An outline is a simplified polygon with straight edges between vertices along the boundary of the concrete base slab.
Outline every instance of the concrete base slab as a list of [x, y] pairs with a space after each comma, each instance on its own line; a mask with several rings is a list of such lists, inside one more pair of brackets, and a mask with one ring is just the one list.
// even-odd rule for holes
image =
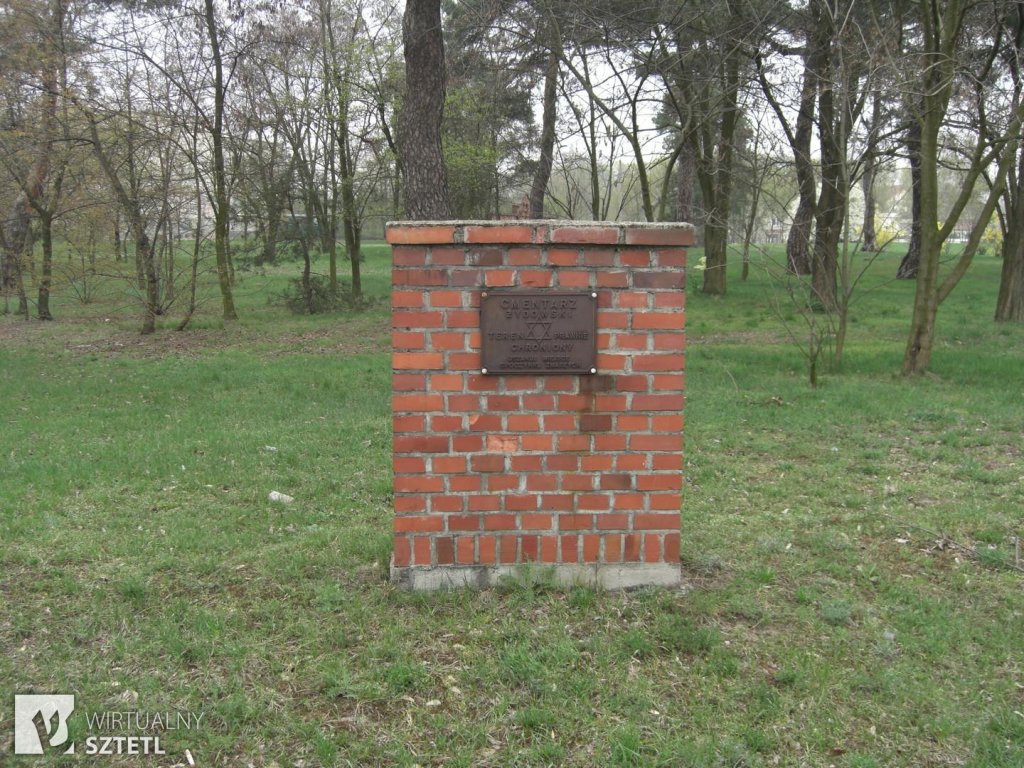
[[541, 564], [485, 566], [407, 567], [391, 567], [391, 581], [401, 587], [414, 591], [434, 591], [473, 587], [491, 587], [505, 581], [520, 582], [530, 579], [550, 579], [559, 585], [599, 587], [611, 591], [651, 586], [666, 587], [677, 587], [681, 585], [680, 566], [663, 563], [629, 563], [625, 564], [598, 564], [592, 565], [570, 564], [547, 565]]

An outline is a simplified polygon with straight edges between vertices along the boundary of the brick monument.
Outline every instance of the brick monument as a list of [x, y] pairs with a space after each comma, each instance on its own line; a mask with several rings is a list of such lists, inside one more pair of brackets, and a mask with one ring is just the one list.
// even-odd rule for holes
[[394, 543], [392, 579], [404, 586], [424, 590], [493, 583], [529, 562], [552, 568], [559, 582], [595, 584], [608, 588], [679, 584], [685, 348], [685, 247], [693, 242], [691, 225], [520, 221], [509, 222], [420, 222], [388, 224], [386, 237], [392, 248]]

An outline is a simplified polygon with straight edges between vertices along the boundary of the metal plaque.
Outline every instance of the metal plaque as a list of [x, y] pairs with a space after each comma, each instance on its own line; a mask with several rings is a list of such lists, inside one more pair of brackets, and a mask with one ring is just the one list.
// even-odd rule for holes
[[596, 374], [596, 293], [583, 292], [508, 290], [482, 292], [480, 302], [482, 374]]

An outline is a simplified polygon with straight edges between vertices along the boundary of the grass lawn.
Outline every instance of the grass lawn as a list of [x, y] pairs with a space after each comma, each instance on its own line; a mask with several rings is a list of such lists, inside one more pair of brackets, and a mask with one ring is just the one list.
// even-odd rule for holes
[[[96, 279], [94, 302], [82, 306], [65, 284], [53, 293], [53, 324], [0, 317], [0, 766], [36, 765], [12, 754], [14, 693], [75, 693], [70, 729], [80, 754], [46, 759], [41, 765], [186, 765], [185, 748], [199, 767], [312, 768], [316, 766], [1024, 766], [1024, 581], [1013, 538], [1024, 534], [1024, 328], [992, 323], [999, 262], [982, 257], [941, 310], [932, 374], [910, 382], [898, 377], [914, 286], [890, 280], [900, 256], [886, 253], [872, 266], [854, 305], [844, 368], [808, 388], [805, 359], [788, 338], [807, 330], [757, 256], [747, 284], [731, 271], [730, 295], [719, 300], [699, 295], [700, 273], [691, 271], [682, 564], [687, 590], [616, 593], [551, 589], [542, 570], [524, 571], [523, 583], [494, 590], [421, 595], [399, 592], [388, 583], [390, 484], [388, 249], [374, 244], [364, 266], [367, 291], [380, 300], [360, 314], [296, 317], [274, 301], [298, 266], [238, 273], [239, 322], [224, 327], [210, 283], [191, 329], [177, 334], [170, 315], [156, 335], [141, 338], [130, 289], [115, 278]], [[83, 757], [86, 713], [110, 710], [202, 713], [200, 729], [163, 732], [164, 757]], [[291, 506], [267, 501], [273, 490], [294, 496]]]

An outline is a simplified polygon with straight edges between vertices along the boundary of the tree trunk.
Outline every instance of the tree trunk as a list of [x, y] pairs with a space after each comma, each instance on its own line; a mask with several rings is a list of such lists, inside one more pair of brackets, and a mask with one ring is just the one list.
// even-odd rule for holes
[[912, 119], [908, 129], [906, 143], [911, 175], [911, 192], [912, 212], [911, 233], [908, 249], [897, 270], [897, 279], [916, 279], [921, 258], [922, 244], [922, 214], [921, 193], [922, 181], [921, 158], [921, 125], [916, 119]]
[[205, 0], [205, 19], [214, 67], [214, 119], [211, 134], [213, 157], [214, 229], [215, 251], [218, 279], [222, 300], [223, 316], [225, 320], [237, 320], [237, 315], [233, 299], [232, 285], [233, 279], [228, 250], [230, 214], [223, 140], [223, 132], [225, 105], [225, 89], [222, 58], [213, 0]]
[[875, 226], [876, 210], [876, 199], [874, 189], [875, 178], [876, 174], [875, 159], [873, 151], [869, 151], [865, 158], [865, 165], [862, 180], [862, 186], [864, 198], [864, 213], [860, 251], [871, 253], [877, 252], [879, 248]]
[[728, 230], [727, 225], [710, 210], [704, 226], [704, 238], [705, 266], [702, 292], [711, 295], [725, 295], [727, 285], [726, 276], [727, 258], [726, 254]]
[[530, 218], [539, 219], [544, 217], [544, 198], [551, 174], [556, 133], [556, 119], [557, 89], [559, 73], [559, 50], [553, 50], [550, 54], [545, 73], [543, 101], [542, 129], [540, 139], [540, 151], [531, 186], [529, 197], [530, 209], [529, 214]]
[[1018, 175], [1011, 197], [1013, 201], [1012, 209], [1008, 213], [1001, 254], [1003, 262], [994, 320], [1001, 321], [1024, 322], [1024, 177]]
[[405, 211], [410, 220], [449, 219], [450, 213], [447, 172], [442, 149], [441, 130], [445, 97], [445, 73], [444, 46], [441, 22], [440, 0], [408, 0], [403, 18], [403, 38], [407, 88], [399, 123], [399, 145], [404, 176]]
[[40, 217], [40, 223], [42, 246], [42, 273], [38, 288], [37, 316], [39, 320], [52, 320], [53, 317], [50, 310], [49, 301], [52, 278], [53, 247], [52, 240], [52, 216], [43, 213]]
[[678, 221], [689, 223], [695, 225], [695, 231], [701, 231], [699, 218], [694, 206], [694, 196], [696, 169], [696, 159], [691, 144], [684, 138], [684, 144], [677, 162], [677, 187]]

